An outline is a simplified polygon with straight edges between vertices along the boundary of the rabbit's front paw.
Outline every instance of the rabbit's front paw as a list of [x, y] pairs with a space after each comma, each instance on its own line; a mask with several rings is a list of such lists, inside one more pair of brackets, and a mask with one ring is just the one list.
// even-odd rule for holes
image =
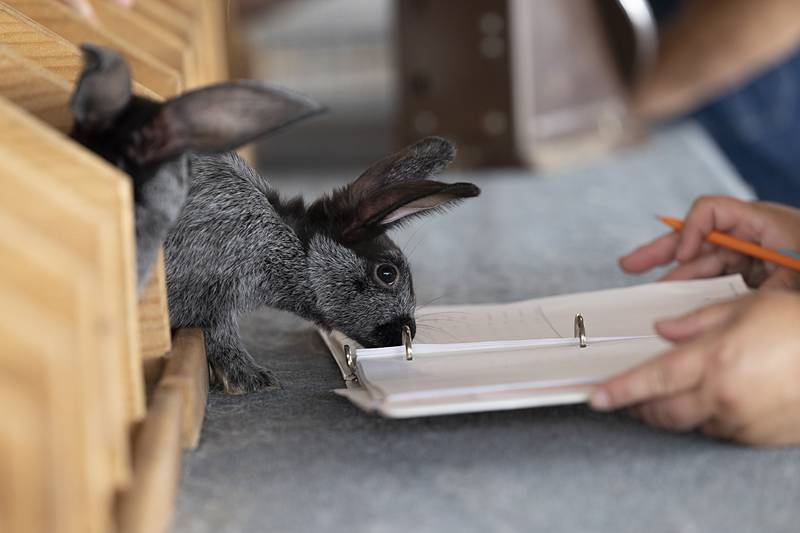
[[279, 388], [279, 383], [272, 372], [250, 361], [234, 361], [221, 366], [212, 365], [211, 372], [212, 384], [221, 389], [227, 394], [237, 395]]

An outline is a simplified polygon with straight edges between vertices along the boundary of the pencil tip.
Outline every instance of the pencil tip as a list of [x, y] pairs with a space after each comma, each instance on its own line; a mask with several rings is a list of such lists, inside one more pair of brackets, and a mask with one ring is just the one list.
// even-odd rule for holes
[[671, 227], [677, 230], [681, 228], [682, 222], [679, 220], [671, 217], [658, 215], [656, 218], [661, 222], [666, 225]]

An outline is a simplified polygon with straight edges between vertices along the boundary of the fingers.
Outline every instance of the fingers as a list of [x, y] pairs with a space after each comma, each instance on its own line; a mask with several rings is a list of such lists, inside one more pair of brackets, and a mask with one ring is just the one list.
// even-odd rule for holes
[[746, 280], [757, 281], [763, 281], [763, 263], [733, 251], [714, 247], [706, 242], [701, 249], [701, 255], [693, 260], [678, 265], [661, 277], [659, 281], [670, 281], [696, 279], [714, 277], [721, 275], [733, 273], [742, 273]]
[[700, 257], [689, 262], [680, 264], [661, 277], [659, 281], [673, 281], [715, 277], [725, 272], [726, 266], [721, 256], [715, 253], [700, 256]]
[[760, 287], [765, 289], [796, 290], [800, 287], [800, 276], [798, 273], [786, 268], [778, 268], [770, 275], [767, 278]]
[[652, 426], [671, 431], [688, 431], [700, 426], [709, 420], [713, 414], [713, 405], [701, 385], [690, 391], [675, 396], [644, 403], [638, 407], [637, 412], [642, 421]]
[[679, 347], [607, 381], [596, 388], [592, 394], [590, 404], [592, 408], [603, 411], [615, 409], [675, 394], [695, 388], [703, 378], [704, 364], [705, 341], [700, 341]]
[[619, 259], [619, 263], [622, 269], [630, 273], [639, 273], [647, 271], [656, 266], [669, 263], [674, 260], [679, 240], [679, 234], [672, 232], [662, 236], [647, 244], [640, 247]]
[[748, 226], [747, 222], [755, 218], [755, 208], [749, 203], [730, 197], [715, 196], [713, 197], [703, 197], [697, 200], [685, 218], [681, 234], [681, 238], [676, 253], [676, 258], [682, 262], [686, 262], [698, 256], [705, 237], [712, 231], [728, 231], [739, 226]]
[[675, 342], [684, 341], [723, 324], [732, 318], [740, 305], [739, 299], [710, 305], [696, 310], [679, 317], [661, 320], [657, 321], [655, 327], [657, 332], [668, 340]]
[[[689, 279], [715, 276], [725, 271], [728, 257], [736, 254], [729, 253], [713, 257], [706, 257], [707, 253], [719, 250], [705, 241], [705, 237], [712, 231], [726, 231], [736, 228], [748, 228], [744, 233], [754, 233], [759, 225], [752, 223], [757, 214], [757, 210], [752, 204], [730, 197], [701, 197], [688, 213], [681, 231], [664, 235], [624, 256], [619, 261], [622, 269], [631, 273], [640, 273], [676, 260], [683, 263], [662, 279]], [[699, 259], [703, 261], [694, 262]]]
[[723, 417], [713, 417], [701, 426], [701, 430], [703, 434], [709, 437], [722, 440], [730, 440], [739, 432], [742, 426], [741, 422], [735, 419]]

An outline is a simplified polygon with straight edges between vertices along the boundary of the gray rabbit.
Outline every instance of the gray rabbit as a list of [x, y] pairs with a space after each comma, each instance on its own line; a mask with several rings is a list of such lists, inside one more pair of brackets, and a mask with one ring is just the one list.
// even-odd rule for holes
[[[414, 315], [415, 299], [409, 265], [399, 248], [386, 236], [386, 231], [416, 217], [433, 213], [481, 193], [472, 183], [447, 184], [431, 180], [454, 159], [455, 146], [443, 139], [431, 136], [371, 166], [357, 180], [307, 205], [302, 198], [285, 199], [264, 179], [235, 154], [201, 155], [157, 160], [144, 184], [163, 181], [145, 194], [161, 228], [168, 227], [165, 243], [170, 316], [173, 327], [203, 327], [213, 380], [228, 393], [243, 393], [261, 390], [277, 384], [271, 373], [257, 364], [243, 346], [237, 322], [244, 312], [265, 306], [288, 310], [327, 329], [338, 329], [365, 346], [399, 345], [405, 324], [415, 331]], [[213, 151], [225, 144], [231, 147], [264, 131], [258, 124], [267, 121], [275, 128], [318, 111], [318, 107], [299, 97], [282, 92], [269, 95], [281, 101], [267, 112], [253, 109], [253, 116], [228, 120], [218, 115], [256, 105], [257, 98], [245, 97], [243, 103], [209, 111], [214, 117], [206, 117], [203, 105], [171, 113], [143, 128], [137, 122], [126, 136], [113, 139], [116, 151], [142, 158], [166, 152]], [[211, 137], [202, 128], [213, 131], [214, 121], [224, 122], [231, 137], [222, 142], [197, 142]], [[178, 130], [182, 137], [193, 139], [170, 151], [163, 148], [177, 145], [169, 136]], [[188, 182], [188, 196], [174, 193]], [[176, 127], [169, 122], [189, 116]], [[103, 83], [120, 83], [109, 76]], [[194, 126], [199, 124], [201, 133], [195, 135]]]
[[72, 137], [130, 175], [133, 181], [137, 262], [137, 288], [141, 292], [156, 254], [185, 202], [188, 191], [191, 171], [190, 153], [215, 153], [226, 152], [264, 135], [321, 112], [323, 108], [306, 97], [255, 81], [240, 81], [221, 83], [188, 92], [162, 103], [132, 95], [129, 70], [123, 58], [114, 51], [90, 44], [82, 44], [84, 66], [71, 99], [70, 106], [74, 119]]

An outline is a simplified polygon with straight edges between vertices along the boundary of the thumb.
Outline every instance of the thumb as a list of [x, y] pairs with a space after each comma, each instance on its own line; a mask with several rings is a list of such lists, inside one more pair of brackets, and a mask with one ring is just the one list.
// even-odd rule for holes
[[759, 288], [764, 289], [781, 289], [796, 290], [800, 289], [800, 274], [787, 268], [777, 268], [762, 284]]

